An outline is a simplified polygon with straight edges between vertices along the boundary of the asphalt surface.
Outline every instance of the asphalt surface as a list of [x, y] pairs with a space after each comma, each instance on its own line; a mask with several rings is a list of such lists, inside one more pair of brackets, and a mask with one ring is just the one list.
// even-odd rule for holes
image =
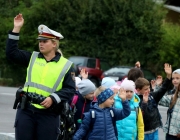
[[[14, 123], [16, 112], [17, 111], [13, 109], [13, 107], [15, 96], [16, 90], [19, 88], [3, 87], [0, 86], [0, 136], [3, 132], [3, 134], [14, 137]], [[159, 108], [162, 118], [163, 124], [165, 124], [166, 119], [166, 115], [167, 109], [168, 108], [159, 106]], [[159, 129], [159, 140], [165, 140], [165, 133], [161, 130], [163, 129]], [[1, 140], [1, 136], [0, 139]]]

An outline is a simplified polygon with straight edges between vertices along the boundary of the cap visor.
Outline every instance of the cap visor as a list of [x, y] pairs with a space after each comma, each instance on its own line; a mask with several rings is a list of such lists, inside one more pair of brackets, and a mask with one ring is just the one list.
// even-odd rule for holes
[[39, 40], [47, 40], [51, 38], [41, 37], [40, 36], [36, 39]]

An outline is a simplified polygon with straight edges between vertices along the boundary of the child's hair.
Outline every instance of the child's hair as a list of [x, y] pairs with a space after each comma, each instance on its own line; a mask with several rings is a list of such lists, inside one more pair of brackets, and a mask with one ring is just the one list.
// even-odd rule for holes
[[99, 89], [98, 87], [94, 93], [97, 99], [99, 105], [103, 103], [109, 98], [114, 95], [114, 93], [110, 88], [106, 88], [102, 86], [99, 87]]
[[138, 78], [135, 82], [136, 89], [140, 89], [140, 90], [145, 86], [149, 86], [150, 84], [148, 80], [144, 78]]
[[103, 86], [98, 87], [95, 91], [94, 94], [96, 97], [102, 92], [105, 91], [106, 88]]
[[180, 84], [179, 83], [178, 87], [175, 92], [172, 98], [172, 100], [170, 104], [170, 108], [169, 106], [170, 109], [173, 108], [173, 107], [175, 104], [178, 98], [178, 96], [180, 88]]
[[127, 79], [130, 80], [134, 81], [134, 82], [140, 77], [142, 77], [143, 79], [144, 75], [143, 72], [138, 68], [131, 68], [129, 72], [128, 71]]

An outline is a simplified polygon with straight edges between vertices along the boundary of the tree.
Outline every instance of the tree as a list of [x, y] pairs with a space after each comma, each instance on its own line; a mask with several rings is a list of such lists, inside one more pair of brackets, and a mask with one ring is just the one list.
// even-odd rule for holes
[[[19, 1], [18, 6], [14, 9], [13, 13], [23, 13], [25, 20], [24, 28], [21, 31], [21, 39], [19, 43], [19, 48], [31, 51], [38, 50], [38, 43], [36, 40], [38, 33], [37, 28], [40, 24], [44, 24], [53, 29], [62, 33], [65, 38], [64, 40], [60, 41], [60, 46], [66, 58], [72, 55], [79, 55], [103, 58], [108, 59], [111, 64], [116, 65], [133, 65], [138, 59], [145, 68], [152, 67], [154, 63], [158, 62], [159, 58], [158, 52], [159, 50], [159, 44], [163, 33], [161, 29], [162, 20], [164, 15], [160, 6], [155, 3], [151, 0], [138, 0], [134, 1], [120, 0], [103, 0], [99, 1], [95, 0], [50, 0], [32, 0], [28, 4], [27, 1]], [[12, 12], [9, 16], [7, 26], [2, 30], [7, 30], [11, 26], [12, 27]]]

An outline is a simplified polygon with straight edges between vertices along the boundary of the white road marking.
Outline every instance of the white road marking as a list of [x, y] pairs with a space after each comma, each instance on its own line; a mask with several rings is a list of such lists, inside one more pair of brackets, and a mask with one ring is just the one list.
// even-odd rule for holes
[[0, 95], [13, 96], [15, 96], [15, 93], [0, 93]]

